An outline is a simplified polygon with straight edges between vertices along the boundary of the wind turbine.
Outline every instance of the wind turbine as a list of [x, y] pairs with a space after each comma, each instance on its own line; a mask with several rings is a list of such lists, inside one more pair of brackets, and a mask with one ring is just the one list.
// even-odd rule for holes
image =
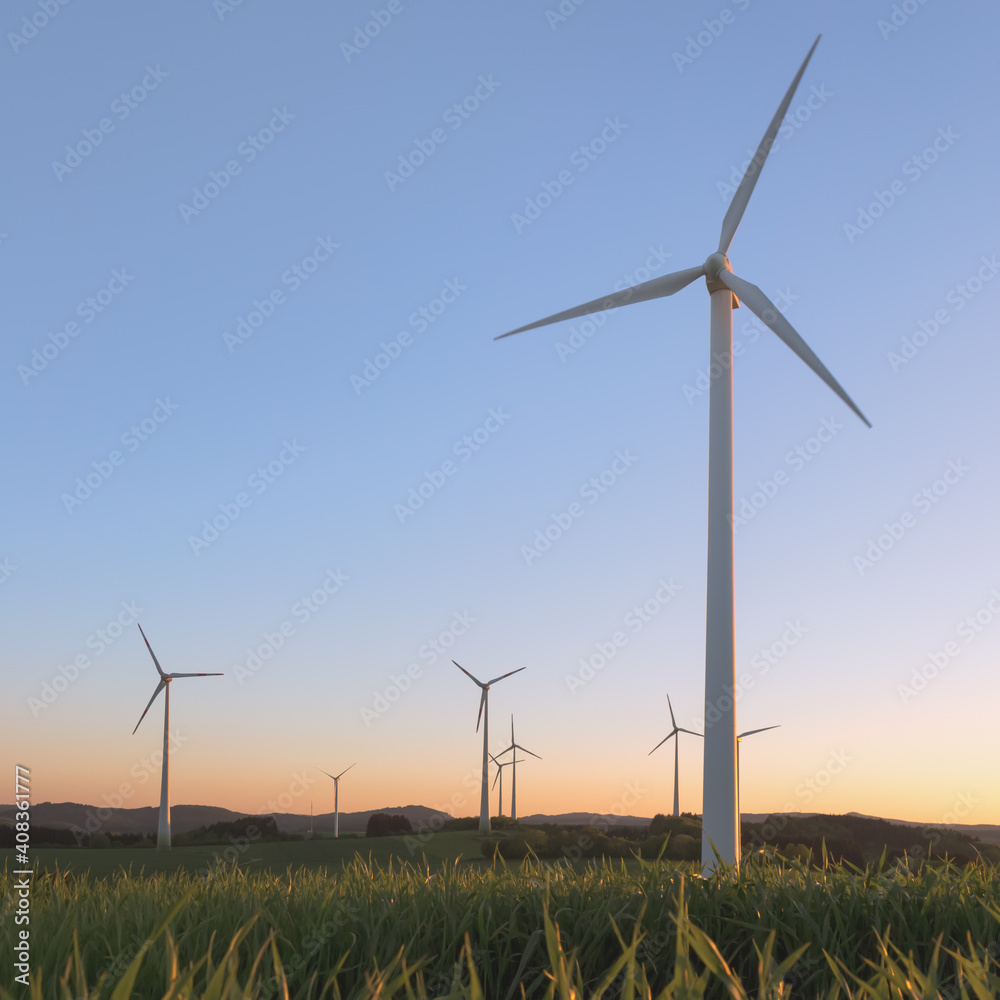
[[[733, 418], [732, 395], [732, 363], [724, 365], [710, 387], [706, 649], [704, 780], [702, 857], [705, 869], [714, 869], [714, 855], [728, 865], [739, 866], [739, 827], [736, 779], [736, 745], [734, 635]], [[672, 295], [700, 277], [705, 277], [710, 297], [710, 358], [732, 360], [732, 311], [741, 301], [835, 392], [868, 427], [869, 421], [825, 366], [759, 287], [733, 274], [727, 252], [793, 96], [820, 37], [817, 37], [768, 127], [724, 217], [718, 247], [701, 265], [658, 277], [500, 335], [498, 339], [545, 325], [634, 303]], [[717, 721], [709, 726], [710, 713], [717, 713]]]
[[320, 769], [322, 773], [327, 774], [328, 777], [332, 778], [335, 784], [335, 799], [334, 822], [334, 839], [338, 839], [339, 835], [339, 779], [357, 763], [353, 763], [349, 767], [336, 776], [330, 774]]
[[673, 727], [672, 731], [655, 747], [649, 753], [651, 754], [670, 739], [676, 736], [675, 745], [674, 780], [673, 815], [677, 818], [679, 814], [679, 733], [683, 732], [703, 738], [702, 735], [678, 726], [675, 719], [668, 694], [668, 706]]
[[[542, 759], [539, 755], [535, 754], [522, 746], [516, 744], [514, 734], [514, 726], [513, 715], [511, 715], [511, 745], [500, 752], [499, 756], [502, 756], [508, 752], [513, 752], [515, 757], [518, 749], [533, 756], [538, 759]], [[517, 820], [516, 803], [516, 760], [506, 763], [512, 763], [515, 765], [512, 771], [511, 814], [511, 820]]]
[[479, 830], [480, 834], [489, 834], [491, 830], [489, 805], [488, 762], [489, 758], [488, 747], [488, 695], [491, 685], [526, 668], [523, 667], [492, 679], [484, 684], [453, 660], [452, 662], [464, 673], [479, 686], [482, 691], [476, 729], [478, 733], [480, 722], [484, 722], [481, 795], [481, 808]]
[[738, 734], [736, 738], [737, 742], [737, 810], [738, 820], [740, 815], [739, 804], [739, 744], [745, 737], [780, 727], [780, 723], [779, 725], [770, 726], [748, 731]]
[[[492, 787], [495, 789], [498, 779], [500, 784], [499, 791], [499, 799], [498, 816], [502, 818], [502, 772], [504, 767], [511, 766], [516, 766], [517, 761], [513, 760], [504, 762], [499, 761], [496, 757], [491, 754], [490, 756], [494, 763], [498, 768]], [[512, 815], [512, 819], [517, 818]]]
[[169, 686], [171, 681], [178, 678], [213, 676], [222, 676], [222, 673], [164, 673], [140, 625], [139, 629], [152, 658], [160, 679], [156, 688], [133, 731], [134, 735], [152, 704], [161, 691], [165, 691], [164, 720], [160, 803], [157, 836], [157, 850], [170, 850], [171, 840], [168, 768], [169, 710]]

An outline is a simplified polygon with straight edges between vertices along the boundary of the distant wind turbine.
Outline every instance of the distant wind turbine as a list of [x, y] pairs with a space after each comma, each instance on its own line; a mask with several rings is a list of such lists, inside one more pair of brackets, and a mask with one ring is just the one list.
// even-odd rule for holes
[[352, 763], [349, 767], [336, 776], [330, 774], [320, 769], [320, 770], [334, 781], [335, 787], [334, 833], [334, 840], [339, 837], [339, 779], [357, 764]]
[[[514, 734], [514, 722], [513, 715], [511, 715], [511, 744], [497, 755], [502, 756], [508, 752], [512, 752], [516, 758], [516, 750], [520, 750], [538, 759], [542, 759], [540, 756], [518, 744], [516, 744]], [[516, 801], [516, 760], [512, 760], [510, 763], [514, 764], [512, 772], [511, 811], [511, 820], [517, 820]]]
[[[502, 776], [503, 768], [510, 766], [516, 767], [517, 760], [502, 762], [491, 754], [490, 756], [498, 770], [493, 783], [492, 788], [496, 788], [499, 779], [499, 795], [498, 816], [503, 818], [502, 803]], [[512, 819], [516, 818], [513, 814]]]
[[679, 733], [683, 732], [703, 738], [702, 735], [678, 726], [675, 719], [670, 700], [668, 695], [668, 704], [673, 730], [660, 743], [649, 752], [651, 754], [670, 739], [676, 737], [675, 742], [674, 781], [673, 814], [676, 818], [680, 815], [679, 806]]
[[[736, 771], [736, 713], [731, 692], [736, 689], [734, 641], [732, 311], [742, 302], [767, 326], [870, 428], [869, 421], [826, 367], [759, 287], [733, 274], [727, 252], [795, 92], [819, 40], [818, 36], [765, 132], [725, 215], [717, 249], [700, 265], [652, 279], [502, 334], [498, 339], [552, 323], [671, 295], [704, 276], [710, 296], [710, 358], [720, 374], [711, 381], [709, 411], [708, 549], [705, 696], [706, 720], [717, 712], [717, 721], [705, 728], [702, 857], [705, 869], [714, 869], [716, 853], [723, 864], [739, 865], [740, 841]], [[731, 102], [724, 97], [721, 109], [731, 110]], [[707, 113], [717, 119], [720, 108], [710, 108]]]
[[488, 695], [491, 685], [527, 668], [522, 667], [492, 679], [484, 684], [453, 660], [452, 662], [475, 683], [479, 686], [482, 692], [476, 729], [478, 733], [480, 722], [484, 722], [481, 795], [481, 806], [479, 831], [482, 835], [491, 833], [489, 801], [488, 764], [489, 759], [488, 746]]
[[139, 629], [152, 658], [160, 679], [156, 688], [133, 731], [134, 735], [149, 709], [161, 691], [165, 691], [163, 744], [161, 778], [161, 790], [157, 837], [157, 849], [162, 851], [171, 850], [171, 841], [168, 765], [169, 755], [168, 739], [169, 735], [169, 727], [170, 683], [175, 679], [182, 678], [212, 676], [222, 676], [222, 673], [164, 673], [140, 625]]
[[737, 803], [738, 817], [740, 816], [739, 805], [739, 744], [745, 737], [780, 727], [780, 724], [743, 732], [737, 735]]

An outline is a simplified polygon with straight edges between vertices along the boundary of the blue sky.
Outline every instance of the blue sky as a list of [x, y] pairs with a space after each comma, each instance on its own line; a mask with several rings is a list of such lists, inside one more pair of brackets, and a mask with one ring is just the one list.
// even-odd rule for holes
[[[875, 424], [870, 432], [744, 308], [735, 312], [736, 500], [765, 500], [737, 531], [737, 650], [740, 728], [782, 724], [742, 748], [742, 806], [751, 812], [791, 808], [1000, 823], [993, 712], [1000, 633], [995, 520], [997, 231], [997, 8], [982, 2], [891, 4], [609, 4], [296, 4], [183, 2], [158, 10], [124, 4], [46, 6], [18, 1], [5, 14], [7, 185], [0, 226], [6, 286], [3, 584], [6, 745], [35, 772], [35, 799], [96, 801], [131, 780], [130, 805], [156, 801], [140, 761], [158, 747], [158, 711], [131, 737], [155, 678], [133, 621], [138, 617], [166, 669], [224, 671], [225, 677], [175, 684], [172, 717], [185, 738], [172, 771], [173, 800], [252, 809], [289, 787], [304, 767], [355, 768], [340, 797], [344, 809], [419, 802], [475, 812], [477, 690], [449, 663], [452, 656], [481, 678], [528, 667], [492, 691], [493, 734], [516, 712], [519, 741], [544, 757], [523, 772], [520, 812], [627, 809], [647, 816], [670, 806], [670, 754], [646, 755], [668, 730], [667, 692], [683, 725], [699, 728], [703, 686], [708, 300], [700, 281], [673, 298], [617, 311], [599, 329], [566, 323], [496, 343], [494, 335], [645, 277], [700, 264], [715, 247], [735, 171], [749, 157], [815, 35], [823, 35], [729, 253], [735, 272], [769, 293]], [[682, 808], [700, 809], [700, 748], [682, 746]], [[526, 549], [576, 501], [583, 512], [543, 554]], [[332, 790], [316, 783], [291, 808], [331, 808]], [[39, 708], [44, 690], [81, 654], [88, 664]], [[611, 642], [617, 654], [580, 686], [582, 663]], [[274, 655], [253, 671], [248, 651], [270, 643]], [[90, 639], [116, 620], [123, 634]]]

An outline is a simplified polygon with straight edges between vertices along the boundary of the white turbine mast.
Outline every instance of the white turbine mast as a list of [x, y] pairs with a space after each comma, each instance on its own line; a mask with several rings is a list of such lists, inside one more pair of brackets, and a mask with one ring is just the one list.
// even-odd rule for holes
[[140, 625], [139, 629], [152, 658], [160, 679], [156, 688], [133, 731], [134, 735], [149, 709], [161, 691], [165, 691], [163, 743], [161, 779], [161, 790], [157, 837], [157, 850], [165, 851], [171, 848], [170, 806], [169, 797], [169, 780], [168, 773], [170, 684], [174, 679], [182, 678], [212, 676], [222, 676], [222, 672], [210, 673], [164, 673]]
[[[725, 865], [738, 866], [740, 848], [736, 767], [737, 750], [735, 705], [731, 693], [735, 688], [734, 639], [734, 581], [732, 368], [729, 364], [711, 384], [709, 410], [708, 549], [705, 692], [706, 724], [711, 712], [719, 714], [716, 723], [705, 726], [702, 859], [705, 870], [715, 870], [716, 858]], [[552, 323], [675, 294], [699, 277], [705, 277], [710, 297], [710, 358], [732, 357], [732, 310], [742, 302], [770, 329], [870, 428], [869, 421], [835, 378], [759, 287], [733, 274], [727, 252], [795, 92], [819, 40], [818, 36], [770, 123], [724, 217], [718, 247], [703, 264], [646, 281], [500, 335], [498, 339]]]
[[356, 765], [356, 761], [346, 769], [336, 776], [317, 768], [319, 770], [334, 781], [335, 789], [334, 829], [334, 839], [339, 839], [339, 782], [340, 778]]
[[[503, 818], [502, 803], [502, 796], [503, 784], [502, 780], [503, 768], [510, 766], [516, 766], [517, 760], [513, 760], [502, 762], [498, 760], [496, 756], [490, 754], [490, 757], [498, 769], [491, 788], [496, 788], [498, 780], [499, 782], [499, 791], [498, 816]], [[512, 819], [516, 819], [516, 816], [512, 814]]]
[[673, 730], [660, 743], [649, 752], [650, 755], [669, 740], [676, 737], [675, 742], [674, 781], [673, 810], [673, 816], [678, 817], [680, 813], [679, 808], [679, 738], [678, 734], [682, 732], [703, 738], [703, 735], [677, 725], [668, 694], [668, 704]]
[[494, 678], [487, 682], [481, 682], [468, 671], [453, 660], [452, 662], [476, 684], [482, 690], [476, 729], [478, 733], [480, 722], [484, 722], [483, 733], [482, 777], [481, 790], [481, 805], [479, 831], [482, 835], [491, 833], [489, 801], [488, 764], [490, 756], [488, 750], [488, 693], [491, 686], [501, 680], [525, 669], [525, 666]]
[[[512, 752], [516, 758], [516, 752], [520, 750], [538, 759], [542, 759], [540, 756], [516, 743], [514, 733], [514, 718], [511, 714], [511, 744], [496, 756], [502, 756], [507, 753]], [[516, 759], [505, 763], [510, 763], [514, 765], [512, 772], [511, 811], [511, 820], [517, 820], [516, 801]]]

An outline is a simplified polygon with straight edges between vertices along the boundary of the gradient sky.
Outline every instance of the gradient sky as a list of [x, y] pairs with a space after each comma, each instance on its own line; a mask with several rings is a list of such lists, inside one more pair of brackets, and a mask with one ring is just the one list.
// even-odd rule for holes
[[[172, 801], [256, 810], [284, 794], [291, 811], [332, 810], [332, 783], [301, 782], [358, 762], [340, 791], [343, 810], [422, 802], [464, 815], [478, 811], [477, 689], [450, 664], [452, 656], [482, 679], [527, 666], [491, 691], [491, 746], [503, 748], [514, 711], [519, 742], [543, 756], [521, 770], [519, 811], [667, 812], [672, 796], [672, 749], [647, 753], [669, 730], [668, 691], [682, 726], [702, 728], [707, 457], [708, 298], [700, 281], [672, 298], [616, 311], [598, 330], [565, 323], [494, 344], [492, 336], [642, 278], [698, 264], [715, 248], [734, 173], [751, 154], [815, 35], [824, 33], [729, 254], [735, 271], [770, 294], [875, 424], [869, 432], [746, 308], [736, 311], [736, 505], [762, 488], [772, 493], [737, 532], [737, 657], [740, 729], [782, 725], [742, 745], [743, 810], [854, 811], [928, 822], [1000, 823], [996, 710], [1000, 620], [997, 441], [998, 77], [996, 4], [934, 0], [905, 15], [887, 3], [750, 2], [681, 4], [609, 3], [527, 2], [179, 3], [64, 5], [47, 22], [42, 3], [15, 0], [3, 14], [6, 165], [0, 248], [6, 288], [2, 347], [4, 514], [0, 538], [4, 757], [31, 767], [34, 800], [108, 802], [126, 785], [125, 805], [157, 802], [161, 707], [131, 732], [157, 680], [134, 621], [137, 614], [165, 670], [226, 673], [172, 685]], [[701, 809], [701, 746], [681, 743], [681, 808]], [[576, 500], [583, 513], [547, 551], [529, 560], [524, 549]], [[620, 631], [628, 641], [580, 687], [568, 680]], [[255, 671], [247, 657], [286, 624], [282, 645]], [[300, 600], [338, 577], [339, 590], [311, 611]], [[411, 490], [439, 481], [421, 508], [400, 516]], [[613, 486], [580, 496], [622, 454]], [[252, 329], [240, 323], [276, 291], [270, 315]], [[376, 10], [384, 23], [363, 48], [353, 42]], [[882, 535], [881, 559], [860, 561]], [[656, 614], [627, 618], [648, 601]]]

